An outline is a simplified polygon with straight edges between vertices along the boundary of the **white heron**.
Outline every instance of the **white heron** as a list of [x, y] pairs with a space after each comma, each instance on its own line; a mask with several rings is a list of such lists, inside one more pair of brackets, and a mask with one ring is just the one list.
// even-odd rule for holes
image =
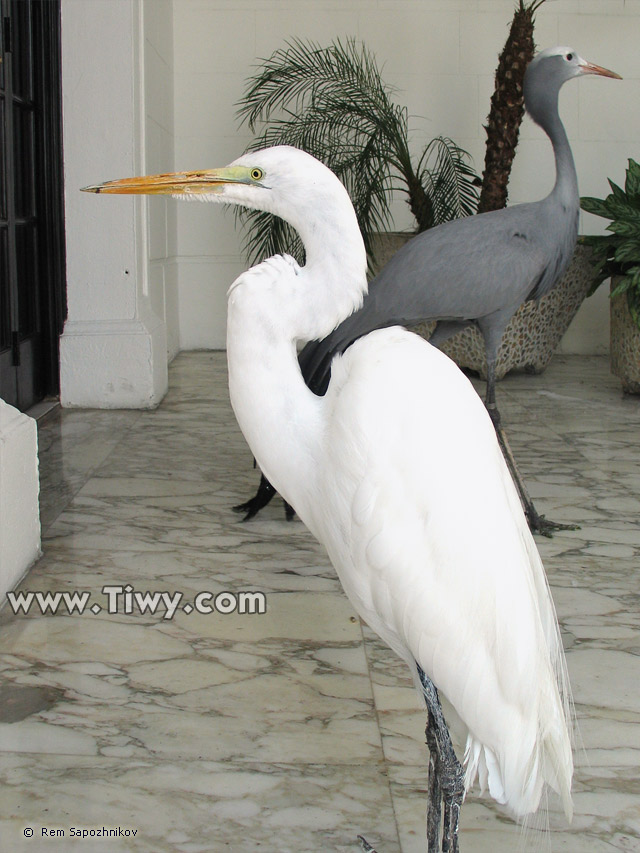
[[[428, 851], [458, 851], [458, 817], [463, 796], [476, 780], [517, 817], [535, 812], [546, 784], [560, 794], [567, 817], [571, 817], [572, 758], [566, 668], [556, 617], [544, 570], [484, 404], [455, 364], [427, 342], [400, 327], [383, 328], [361, 338], [335, 360], [326, 396], [315, 396], [303, 382], [295, 344], [324, 337], [361, 304], [367, 286], [365, 249], [348, 194], [334, 174], [312, 156], [291, 147], [276, 147], [244, 155], [225, 168], [124, 179], [86, 188], [92, 192], [170, 194], [182, 198], [236, 204], [271, 211], [289, 222], [300, 233], [307, 254], [304, 268], [287, 255], [270, 258], [239, 276], [228, 290], [228, 356], [230, 397], [238, 422], [263, 472], [325, 547], [355, 610], [408, 665], [428, 707], [427, 737], [430, 749]], [[468, 731], [463, 767], [455, 756], [438, 697], [439, 690], [448, 698]], [[445, 808], [441, 840], [439, 825], [442, 804]]]

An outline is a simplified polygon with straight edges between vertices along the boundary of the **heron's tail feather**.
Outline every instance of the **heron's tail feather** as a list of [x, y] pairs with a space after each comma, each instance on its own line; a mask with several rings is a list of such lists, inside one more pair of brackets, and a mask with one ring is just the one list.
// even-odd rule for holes
[[567, 820], [571, 821], [573, 813], [571, 790], [573, 771], [573, 749], [575, 742], [575, 711], [566, 662], [556, 611], [546, 575], [544, 571], [535, 545], [530, 540], [529, 547], [532, 564], [539, 567], [536, 578], [539, 587], [538, 591], [543, 629], [549, 653], [549, 660], [554, 677], [553, 689], [548, 692], [545, 703], [539, 714], [546, 722], [540, 733], [542, 762], [542, 774], [546, 783], [560, 796]]
[[469, 791], [477, 778], [482, 794], [488, 789], [493, 799], [502, 804], [506, 804], [507, 798], [502, 777], [497, 759], [494, 753], [469, 735], [467, 741], [464, 758], [465, 769], [465, 790]]
[[546, 784], [560, 796], [567, 819], [572, 820], [573, 808], [571, 793], [571, 782], [573, 770], [572, 748], [564, 723], [560, 721], [546, 732], [530, 738], [523, 738], [519, 749], [515, 744], [501, 756], [469, 734], [464, 755], [465, 775], [465, 789], [469, 790], [477, 780], [482, 793], [488, 789], [492, 798], [504, 805], [519, 818], [532, 814], [537, 810]]

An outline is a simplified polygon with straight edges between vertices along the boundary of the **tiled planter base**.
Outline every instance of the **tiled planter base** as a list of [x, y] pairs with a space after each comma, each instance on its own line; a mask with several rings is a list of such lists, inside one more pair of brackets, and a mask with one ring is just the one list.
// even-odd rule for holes
[[[611, 372], [621, 380], [623, 389], [626, 393], [640, 394], [640, 330], [634, 321], [628, 307], [626, 293], [611, 300], [611, 330], [610, 334], [611, 350]], [[612, 281], [612, 290], [615, 285]]]

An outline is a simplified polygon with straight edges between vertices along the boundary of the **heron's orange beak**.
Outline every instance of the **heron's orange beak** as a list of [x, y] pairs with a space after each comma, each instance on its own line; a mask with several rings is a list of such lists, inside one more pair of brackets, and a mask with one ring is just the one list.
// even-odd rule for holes
[[231, 166], [226, 168], [170, 173], [121, 179], [81, 188], [84, 192], [119, 194], [182, 195], [221, 193], [225, 184], [254, 184], [259, 183], [247, 167]]
[[605, 77], [617, 79], [622, 79], [622, 77], [618, 74], [605, 68], [589, 62], [580, 65], [581, 73], [584, 74], [592, 74]]

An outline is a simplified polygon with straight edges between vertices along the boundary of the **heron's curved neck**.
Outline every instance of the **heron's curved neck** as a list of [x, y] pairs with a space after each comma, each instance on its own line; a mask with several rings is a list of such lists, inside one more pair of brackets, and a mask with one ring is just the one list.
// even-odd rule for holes
[[355, 214], [345, 190], [341, 205], [337, 203], [334, 216], [313, 215], [292, 223], [301, 237], [305, 250], [306, 262], [300, 274], [289, 289], [287, 299], [291, 308], [287, 332], [297, 341], [306, 341], [325, 338], [338, 324], [360, 306], [367, 290], [366, 271], [366, 252]]
[[230, 290], [228, 310], [227, 344], [231, 401], [240, 426], [261, 469], [279, 492], [291, 503], [308, 526], [313, 527], [312, 520], [305, 512], [305, 495], [312, 493], [323, 430], [324, 398], [316, 397], [305, 385], [298, 363], [296, 343], [323, 337], [359, 306], [366, 291], [366, 257], [357, 222], [349, 203], [346, 215], [326, 213], [331, 224], [308, 218], [305, 222], [293, 223], [305, 243], [307, 262], [303, 268], [294, 267], [282, 258], [276, 258], [257, 266], [240, 277]]

